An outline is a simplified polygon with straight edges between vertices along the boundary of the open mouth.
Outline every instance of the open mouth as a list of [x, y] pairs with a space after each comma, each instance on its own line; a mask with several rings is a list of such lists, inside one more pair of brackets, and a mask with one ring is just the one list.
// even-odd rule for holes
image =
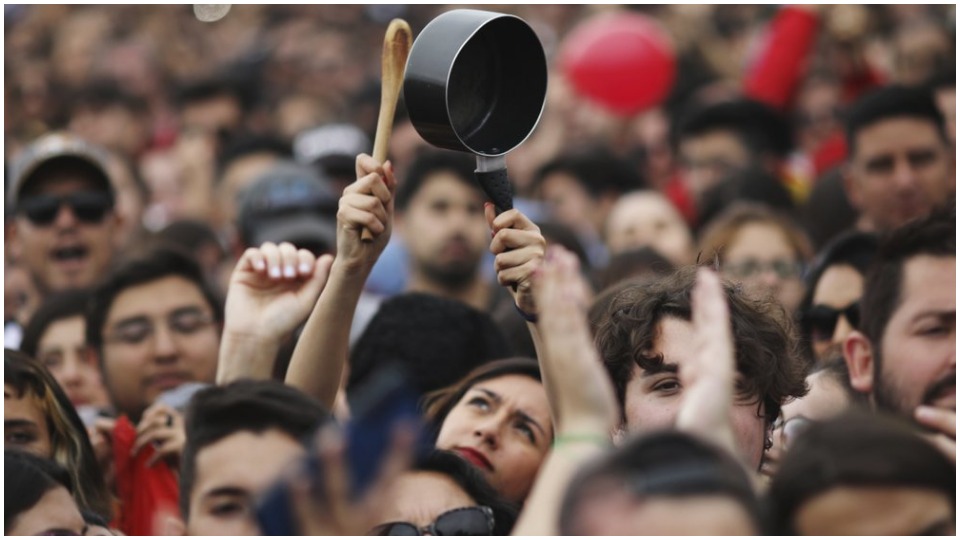
[[54, 261], [65, 262], [82, 261], [87, 257], [89, 249], [83, 246], [68, 246], [54, 249], [51, 254]]

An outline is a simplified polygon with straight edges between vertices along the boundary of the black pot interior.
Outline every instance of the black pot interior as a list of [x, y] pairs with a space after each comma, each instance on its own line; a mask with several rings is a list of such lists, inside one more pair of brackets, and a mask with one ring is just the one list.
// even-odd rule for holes
[[485, 155], [500, 155], [519, 145], [535, 128], [542, 110], [546, 92], [547, 78], [545, 55], [536, 35], [522, 20], [511, 17], [501, 17], [493, 20], [482, 26], [464, 45], [454, 61], [447, 87], [447, 105], [453, 129], [461, 141], [473, 152]]

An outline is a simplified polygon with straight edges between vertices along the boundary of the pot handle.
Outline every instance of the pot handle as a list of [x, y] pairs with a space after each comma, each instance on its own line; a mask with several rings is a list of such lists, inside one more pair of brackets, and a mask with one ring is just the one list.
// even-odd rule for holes
[[493, 203], [496, 209], [497, 215], [513, 208], [513, 189], [505, 168], [501, 168], [493, 171], [476, 171], [475, 176], [480, 186]]

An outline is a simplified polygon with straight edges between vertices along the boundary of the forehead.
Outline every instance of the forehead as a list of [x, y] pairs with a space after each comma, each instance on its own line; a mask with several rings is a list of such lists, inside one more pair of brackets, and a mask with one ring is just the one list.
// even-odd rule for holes
[[655, 351], [663, 356], [665, 365], [673, 364], [679, 367], [695, 354], [695, 333], [692, 323], [672, 316], [667, 316], [662, 319], [657, 327], [657, 332], [653, 344]]
[[862, 296], [864, 280], [863, 276], [852, 266], [845, 264], [838, 264], [829, 267], [825, 270], [816, 284], [812, 304], [823, 304], [838, 308], [845, 307]]
[[614, 214], [620, 221], [645, 222], [665, 218], [675, 218], [679, 220], [679, 214], [673, 206], [666, 198], [655, 193], [623, 197], [614, 210]]
[[726, 250], [725, 258], [729, 260], [749, 257], [764, 260], [785, 254], [793, 255], [793, 250], [789, 238], [782, 228], [773, 223], [757, 221], [748, 223], [740, 227], [733, 236]]
[[472, 386], [469, 391], [490, 391], [500, 396], [505, 403], [512, 404], [523, 409], [530, 414], [536, 414], [549, 416], [549, 408], [544, 387], [539, 381], [524, 375], [511, 374], [481, 381]]
[[451, 172], [442, 170], [430, 174], [425, 178], [420, 188], [411, 200], [411, 207], [418, 202], [428, 202], [438, 199], [474, 201], [482, 201], [483, 196], [480, 190]]
[[904, 266], [899, 306], [894, 312], [893, 318], [910, 317], [924, 311], [933, 311], [945, 313], [955, 312], [956, 304], [956, 259], [952, 256], [939, 256], [921, 255], [908, 260]]
[[306, 454], [305, 447], [285, 433], [276, 429], [271, 429], [261, 433], [246, 431], [237, 432], [204, 447], [195, 456], [195, 480], [191, 499], [194, 500], [214, 490], [228, 488], [239, 490], [252, 495], [266, 489], [281, 475], [284, 470]]
[[861, 128], [857, 133], [854, 140], [855, 145], [854, 152], [856, 156], [868, 158], [880, 153], [928, 149], [932, 147], [941, 148], [944, 144], [938, 133], [936, 126], [931, 120], [912, 117], [894, 117], [877, 121]]
[[25, 419], [33, 421], [39, 425], [43, 425], [43, 413], [41, 404], [39, 398], [31, 393], [30, 390], [25, 389], [23, 395], [19, 396], [14, 388], [9, 385], [4, 385], [4, 419]]
[[116, 296], [109, 310], [107, 318], [108, 322], [133, 316], [144, 315], [163, 315], [177, 308], [187, 306], [197, 306], [208, 308], [207, 302], [198, 286], [193, 282], [179, 275], [172, 275], [124, 289]]
[[83, 339], [85, 324], [83, 315], [75, 315], [66, 318], [58, 319], [50, 323], [44, 331], [39, 344], [42, 348], [47, 343], [66, 340]]
[[733, 158], [745, 153], [747, 149], [739, 137], [734, 131], [726, 129], [716, 129], [702, 133], [685, 137], [680, 144], [681, 153], [689, 157], [709, 157], [718, 156], [728, 158]]
[[449, 510], [477, 505], [474, 500], [448, 476], [435, 472], [415, 471], [402, 474], [391, 487], [389, 501], [383, 509], [379, 523], [402, 521], [413, 523], [421, 527], [430, 524], [441, 514]]

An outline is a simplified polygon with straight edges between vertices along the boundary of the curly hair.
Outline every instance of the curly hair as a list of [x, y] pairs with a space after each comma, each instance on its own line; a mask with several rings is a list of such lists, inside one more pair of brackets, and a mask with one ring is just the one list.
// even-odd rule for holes
[[[648, 283], [626, 282], [607, 297], [604, 314], [593, 313], [594, 337], [607, 371], [613, 381], [618, 401], [624, 410], [626, 387], [633, 376], [635, 366], [654, 373], [665, 368], [663, 354], [654, 354], [660, 323], [665, 317], [673, 317], [687, 321], [691, 320], [691, 295], [696, 279], [696, 267], [687, 267], [667, 277]], [[750, 299], [735, 286], [725, 282], [724, 287], [728, 303], [735, 345], [737, 370], [743, 377], [737, 393], [754, 398], [765, 419], [766, 426], [770, 427], [779, 414], [782, 403], [789, 397], [798, 397], [806, 394], [805, 374], [792, 324], [784, 309], [774, 302]]]

